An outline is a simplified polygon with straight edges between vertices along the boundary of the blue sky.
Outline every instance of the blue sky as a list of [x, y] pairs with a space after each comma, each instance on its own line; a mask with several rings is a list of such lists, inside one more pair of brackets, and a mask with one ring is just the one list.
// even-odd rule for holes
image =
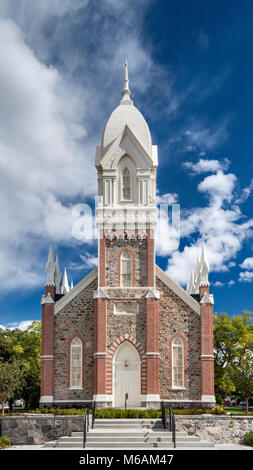
[[238, 315], [244, 308], [253, 311], [252, 291], [253, 273], [253, 226], [252, 203], [253, 178], [252, 143], [253, 68], [252, 64], [253, 32], [253, 5], [251, 1], [213, 1], [85, 0], [44, 0], [38, 3], [31, 0], [2, 0], [0, 7], [0, 178], [1, 210], [0, 245], [0, 325], [7, 326], [41, 318], [40, 299], [44, 289], [45, 267], [50, 239], [59, 255], [62, 270], [66, 267], [75, 284], [96, 264], [96, 242], [80, 243], [72, 237], [72, 206], [78, 203], [87, 203], [93, 207], [96, 190], [95, 150], [100, 141], [105, 122], [120, 100], [123, 81], [124, 60], [128, 58], [130, 85], [134, 102], [149, 124], [154, 144], [158, 145], [159, 158], [158, 179], [158, 200], [179, 203], [181, 208], [181, 237], [179, 249], [171, 252], [166, 245], [166, 233], [162, 234], [157, 244], [157, 262], [171, 277], [184, 286], [195, 266], [197, 254], [204, 238], [211, 269], [210, 280], [216, 310]]

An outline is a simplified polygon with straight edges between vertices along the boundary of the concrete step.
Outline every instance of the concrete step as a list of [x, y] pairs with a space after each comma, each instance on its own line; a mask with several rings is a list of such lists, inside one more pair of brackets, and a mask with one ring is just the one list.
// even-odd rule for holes
[[[143, 443], [133, 442], [114, 442], [116, 443], [108, 442], [86, 442], [86, 449], [98, 448], [97, 449], [103, 448], [118, 449], [132, 449], [139, 448], [137, 449], [148, 448], [173, 448], [174, 446], [173, 442], [147, 442]], [[202, 448], [214, 447], [214, 444], [210, 442], [200, 441], [195, 441], [191, 442], [184, 440], [176, 443], [176, 448], [180, 448], [184, 447], [188, 448], [193, 447]], [[61, 442], [57, 442], [56, 445], [49, 445], [45, 447], [70, 448], [83, 448], [82, 443], [77, 443], [73, 442], [67, 443]]]
[[[134, 431], [130, 430], [112, 431], [108, 430], [104, 431], [96, 430], [92, 430], [87, 434], [87, 438], [88, 437], [94, 436], [94, 438], [101, 437], [109, 437], [113, 439], [113, 438], [121, 436], [122, 437], [127, 437], [131, 436], [136, 437], [147, 436], [147, 435], [155, 437], [167, 437], [172, 435], [173, 434], [165, 430], [163, 431], [152, 431], [148, 430], [148, 431], [142, 430]], [[73, 432], [71, 436], [78, 439], [82, 439], [84, 433], [80, 432]], [[186, 437], [189, 435], [185, 432], [177, 432], [176, 435], [180, 437]]]

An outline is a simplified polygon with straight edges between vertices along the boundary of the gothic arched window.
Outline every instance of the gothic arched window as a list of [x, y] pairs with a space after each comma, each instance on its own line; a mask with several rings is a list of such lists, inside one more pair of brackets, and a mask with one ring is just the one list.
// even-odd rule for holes
[[125, 200], [131, 200], [131, 176], [128, 168], [126, 167], [125, 167], [122, 172], [122, 199]]
[[183, 359], [184, 355], [184, 348], [182, 340], [180, 338], [176, 337], [173, 341], [172, 346], [172, 387], [183, 387], [184, 385], [184, 363]]
[[76, 337], [72, 340], [70, 350], [70, 387], [73, 388], [82, 388], [82, 350], [83, 346], [81, 340], [77, 337]]
[[131, 287], [132, 285], [132, 257], [131, 253], [127, 250], [126, 250], [122, 253], [121, 258], [121, 286], [124, 287]]

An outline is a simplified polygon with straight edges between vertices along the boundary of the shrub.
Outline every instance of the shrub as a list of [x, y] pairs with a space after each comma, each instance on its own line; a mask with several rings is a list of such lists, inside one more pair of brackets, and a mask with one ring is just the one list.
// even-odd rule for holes
[[10, 446], [11, 444], [11, 440], [7, 437], [0, 437], [0, 448], [5, 448]]
[[39, 406], [40, 395], [40, 391], [35, 391], [30, 394], [28, 401], [28, 408], [31, 409], [38, 408]]
[[250, 446], [252, 446], [253, 448], [253, 432], [251, 431], [244, 435], [243, 442], [243, 444]]

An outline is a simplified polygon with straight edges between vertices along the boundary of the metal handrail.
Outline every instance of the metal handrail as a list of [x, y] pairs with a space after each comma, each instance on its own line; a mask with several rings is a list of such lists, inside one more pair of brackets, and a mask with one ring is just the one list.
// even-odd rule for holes
[[163, 401], [161, 401], [162, 418], [162, 421], [164, 429], [167, 429], [167, 423], [166, 416], [165, 405]]
[[94, 427], [95, 419], [95, 415], [96, 403], [94, 400], [92, 403], [92, 430]]
[[174, 447], [175, 449], [176, 447], [176, 425], [175, 416], [173, 410], [173, 408], [170, 408], [170, 413], [169, 417], [170, 417], [169, 421], [170, 425], [170, 432], [172, 432], [172, 439]]
[[87, 435], [87, 432], [89, 432], [89, 408], [86, 408], [85, 415], [84, 413], [83, 428], [83, 448], [85, 448]]

